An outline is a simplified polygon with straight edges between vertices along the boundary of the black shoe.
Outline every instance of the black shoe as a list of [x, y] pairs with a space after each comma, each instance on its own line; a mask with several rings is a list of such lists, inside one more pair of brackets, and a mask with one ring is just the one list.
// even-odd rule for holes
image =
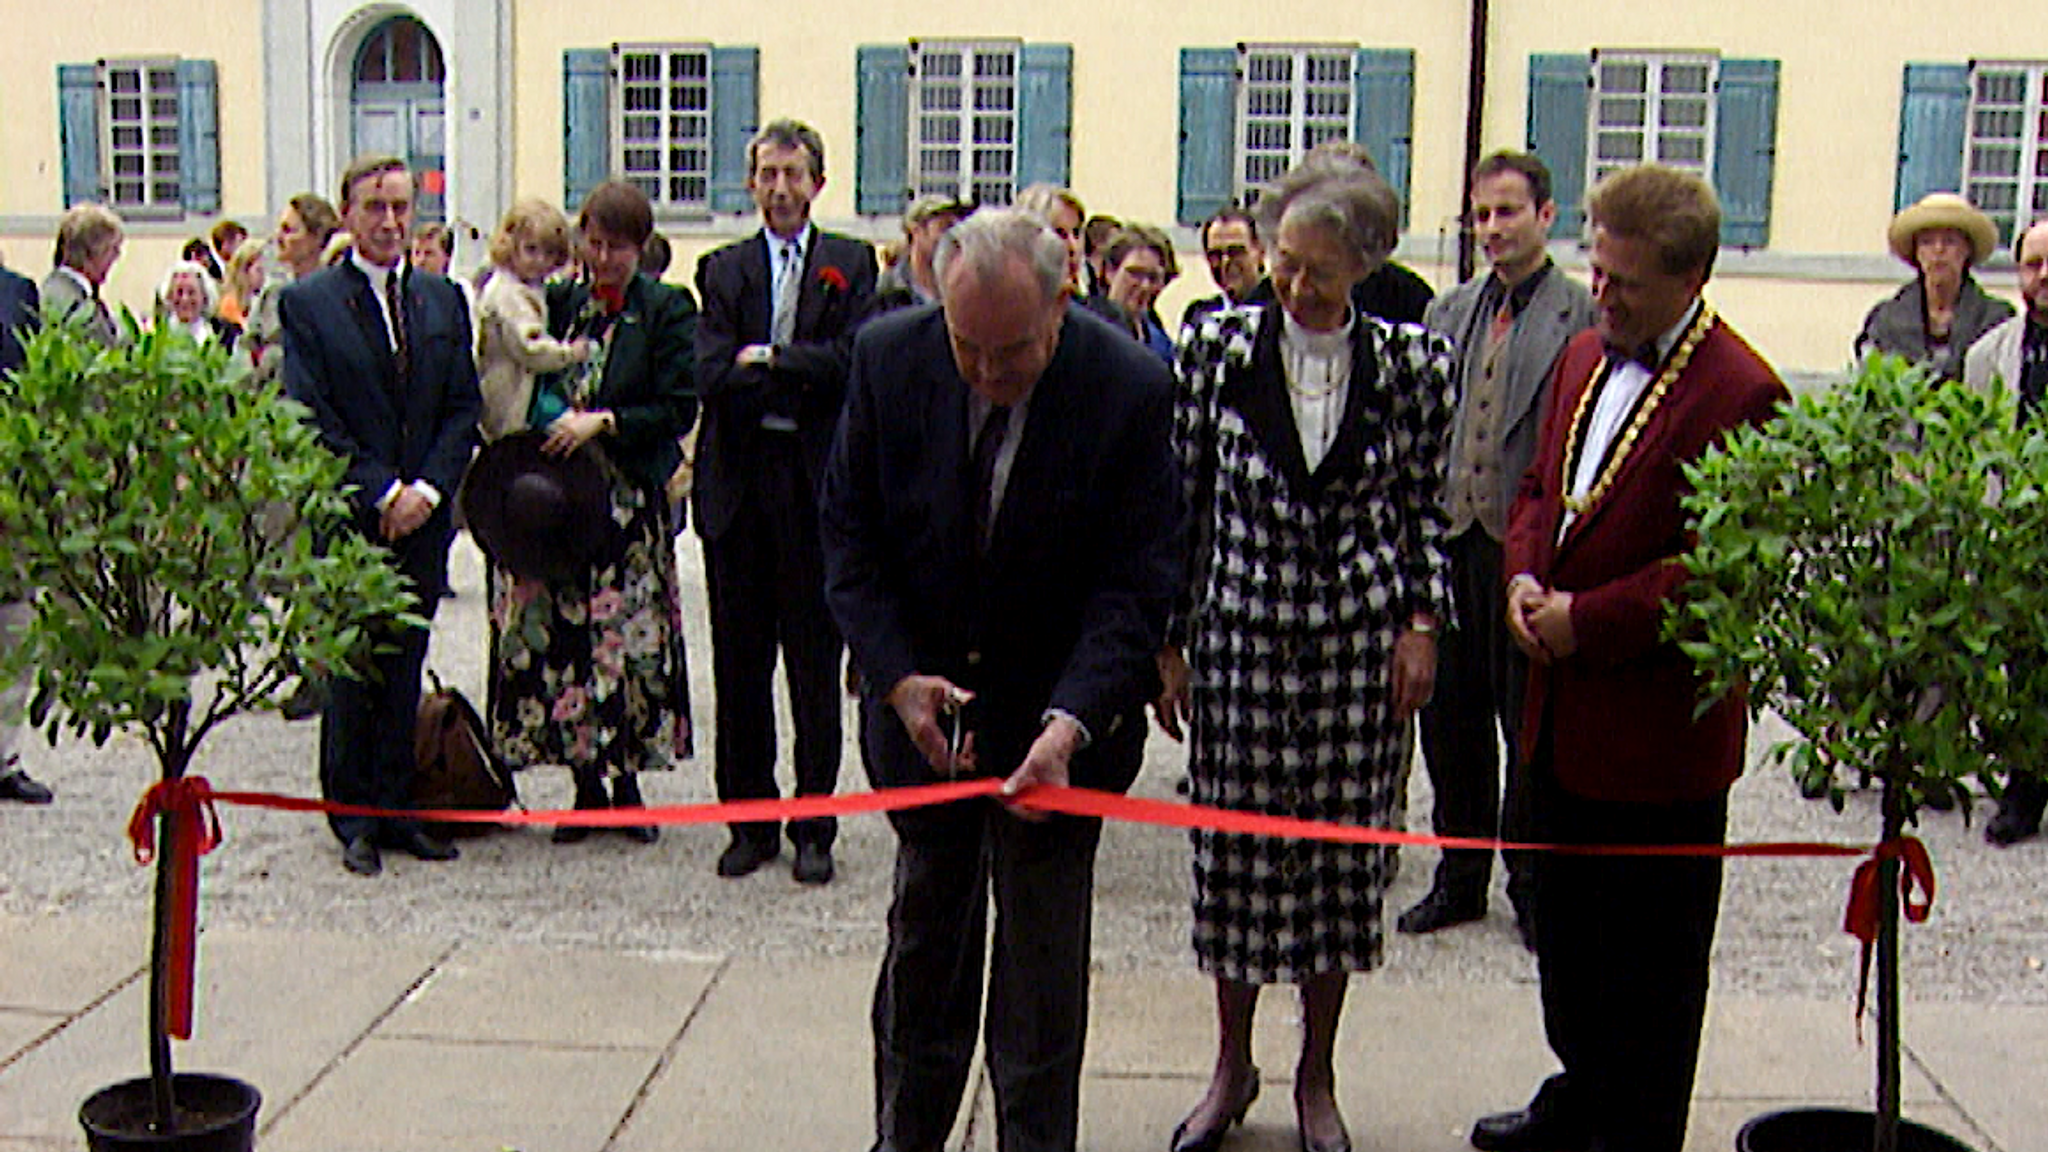
[[382, 869], [381, 853], [375, 839], [369, 835], [362, 835], [349, 840], [345, 846], [343, 856], [344, 867], [350, 872], [360, 876], [371, 877], [378, 875]]
[[1231, 1127], [1242, 1124], [1249, 1109], [1258, 1097], [1261, 1085], [1257, 1067], [1250, 1069], [1249, 1088], [1231, 1113], [1222, 1118], [1222, 1122], [1215, 1127], [1198, 1132], [1189, 1132], [1186, 1118], [1176, 1126], [1171, 1137], [1170, 1152], [1216, 1152]]
[[[618, 776], [613, 781], [612, 805], [614, 809], [645, 807], [637, 783], [637, 777], [631, 773]], [[652, 825], [635, 825], [619, 828], [627, 838], [639, 844], [653, 844], [659, 839], [659, 827]]]
[[835, 868], [830, 846], [821, 843], [808, 842], [797, 845], [792, 877], [800, 884], [821, 885], [828, 883], [834, 878]]
[[36, 805], [50, 804], [55, 796], [51, 789], [29, 777], [25, 771], [15, 768], [0, 775], [0, 800]]
[[571, 844], [578, 843], [586, 839], [595, 831], [594, 827], [582, 825], [559, 825], [553, 829], [550, 839], [553, 844]]
[[1485, 1152], [1585, 1152], [1593, 1146], [1592, 1136], [1586, 1125], [1571, 1120], [1541, 1106], [1541, 1097], [1528, 1108], [1485, 1116], [1474, 1123], [1468, 1139], [1472, 1146]]
[[[2040, 813], [2027, 811], [2021, 806], [2008, 802], [2002, 804], [1992, 819], [1986, 824], [1984, 836], [1986, 841], [1994, 846], [2005, 847], [2030, 839], [2040, 833]], [[4, 785], [4, 780], [0, 780], [0, 785]]]
[[734, 838], [718, 859], [716, 872], [720, 877], [735, 878], [747, 876], [780, 855], [780, 840], [759, 841], [745, 835]]
[[423, 861], [435, 862], [450, 861], [459, 858], [459, 850], [453, 844], [436, 838], [419, 829], [413, 829], [387, 838], [387, 845], [395, 850], [403, 851]]
[[1482, 918], [1486, 912], [1486, 899], [1483, 891], [1475, 895], [1454, 894], [1443, 887], [1433, 887], [1425, 897], [1397, 919], [1397, 930], [1404, 934], [1427, 934]]

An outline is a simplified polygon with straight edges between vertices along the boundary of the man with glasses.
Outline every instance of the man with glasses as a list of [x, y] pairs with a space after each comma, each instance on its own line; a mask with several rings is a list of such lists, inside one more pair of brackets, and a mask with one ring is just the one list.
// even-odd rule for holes
[[1265, 277], [1265, 253], [1252, 218], [1244, 209], [1232, 206], [1221, 209], [1204, 222], [1200, 231], [1205, 259], [1213, 280], [1221, 290], [1221, 294], [1192, 301], [1183, 312], [1182, 327], [1209, 313], [1225, 307], [1237, 307], [1253, 301]]

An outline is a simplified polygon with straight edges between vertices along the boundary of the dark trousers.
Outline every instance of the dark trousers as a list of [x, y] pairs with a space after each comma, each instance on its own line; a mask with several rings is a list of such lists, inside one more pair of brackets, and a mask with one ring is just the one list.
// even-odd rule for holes
[[[321, 718], [319, 768], [323, 797], [332, 801], [399, 810], [410, 809], [416, 769], [413, 744], [419, 702], [421, 674], [430, 641], [430, 629], [393, 626], [376, 634], [371, 642], [394, 649], [371, 658], [368, 678], [336, 676], [328, 682], [328, 701]], [[438, 514], [422, 532], [440, 531], [439, 563], [410, 561], [401, 564], [419, 600], [413, 611], [431, 621], [437, 609], [445, 580], [446, 520]], [[417, 823], [407, 819], [336, 815], [329, 818], [330, 827], [343, 843], [367, 834], [387, 838], [417, 829]]]
[[984, 1037], [995, 1103], [999, 1152], [1072, 1152], [1076, 1143], [1080, 1075], [1087, 1020], [1093, 869], [1101, 822], [1058, 815], [1043, 823], [1020, 820], [992, 802], [972, 801], [892, 815], [899, 841], [888, 943], [874, 998], [877, 1152], [939, 1152], [954, 1123], [968, 1079], [982, 1007], [984, 945], [990, 896], [996, 910]]
[[[1537, 950], [1546, 1035], [1564, 1070], [1545, 1087], [1551, 1105], [1585, 1120], [1603, 1152], [1682, 1152], [1708, 990], [1710, 955], [1718, 914], [1723, 862], [1717, 857], [1604, 857], [1546, 853], [1536, 862]], [[1556, 782], [1547, 731], [1528, 774], [1536, 835], [1547, 842], [1574, 844], [1721, 844], [1726, 839], [1726, 793], [1709, 800], [1663, 804], [1602, 802], [1571, 795]]]
[[[1512, 642], [1506, 627], [1501, 545], [1476, 524], [1449, 542], [1455, 624], [1440, 635], [1434, 698], [1421, 717], [1421, 743], [1434, 795], [1431, 827], [1440, 836], [1520, 838], [1526, 834], [1527, 822], [1514, 736], [1519, 727], [1527, 673], [1527, 660]], [[1460, 898], [1484, 899], [1491, 869], [1492, 851], [1462, 849], [1444, 851], [1437, 867], [1435, 886]], [[1525, 853], [1504, 853], [1509, 895], [1517, 908], [1524, 908], [1531, 885], [1531, 863]], [[1503, 820], [1503, 768], [1507, 819]], [[1501, 752], [1501, 733], [1506, 733], [1504, 758]]]
[[[841, 757], [842, 715], [840, 664], [843, 644], [824, 600], [824, 575], [815, 495], [804, 469], [796, 435], [763, 433], [752, 486], [728, 529], [704, 543], [711, 622], [715, 700], [715, 781], [720, 801], [778, 798], [772, 680], [779, 647], [792, 709], [796, 795], [830, 795], [835, 790]], [[836, 820], [828, 817], [791, 823], [791, 841], [830, 844], [836, 836]], [[778, 833], [774, 823], [734, 825], [734, 834], [772, 842]]]

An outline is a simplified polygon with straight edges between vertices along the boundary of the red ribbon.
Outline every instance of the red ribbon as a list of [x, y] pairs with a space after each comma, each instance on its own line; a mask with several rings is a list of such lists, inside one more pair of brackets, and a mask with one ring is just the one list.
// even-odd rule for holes
[[615, 315], [622, 311], [625, 302], [623, 286], [598, 284], [593, 286], [592, 295], [603, 307], [607, 315]]
[[[1880, 930], [1881, 907], [1880, 866], [1884, 860], [1899, 860], [1899, 906], [1907, 921], [1921, 924], [1929, 918], [1935, 894], [1935, 879], [1930, 856], [1923, 843], [1911, 835], [1878, 844], [1854, 873], [1842, 928], [1860, 941], [1860, 951], [1856, 1017], [1859, 1029], [1866, 1010], [1872, 949]], [[1925, 895], [1916, 901], [1916, 889]]]
[[171, 908], [166, 943], [166, 1031], [177, 1039], [189, 1039], [192, 1034], [199, 884], [199, 858], [220, 845], [223, 837], [209, 782], [203, 777], [189, 776], [178, 779], [159, 781], [146, 791], [129, 821], [128, 834], [137, 863], [147, 865], [157, 857], [155, 833], [158, 816], [168, 817], [171, 857]]
[[[896, 811], [999, 795], [1003, 781], [987, 777], [848, 794], [626, 809], [533, 811], [427, 810], [396, 811], [260, 792], [213, 791], [202, 776], [158, 783], [146, 793], [129, 826], [139, 863], [153, 858], [152, 819], [160, 812], [172, 812], [177, 828], [171, 963], [173, 1035], [189, 1039], [199, 858], [222, 841], [214, 804], [223, 803], [281, 811], [414, 819], [437, 823], [610, 827], [765, 822]], [[1877, 921], [1877, 861], [1892, 858], [1903, 860], [1902, 902], [1909, 921], [1926, 921], [1935, 895], [1932, 864], [1924, 845], [1910, 837], [1874, 846], [1789, 841], [1687, 845], [1607, 845], [1555, 844], [1437, 836], [1144, 798], [1083, 788], [1040, 786], [1007, 799], [1021, 809], [1161, 826], [1345, 843], [1560, 852], [1578, 855], [1681, 857], [1871, 857], [1857, 867], [1844, 928], [1864, 941], [1865, 982]], [[1859, 987], [1858, 1019], [1865, 1002]]]

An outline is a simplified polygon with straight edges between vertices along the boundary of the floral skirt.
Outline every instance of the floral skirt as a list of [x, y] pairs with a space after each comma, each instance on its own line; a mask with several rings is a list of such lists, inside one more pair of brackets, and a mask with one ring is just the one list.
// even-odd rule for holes
[[489, 704], [492, 732], [499, 754], [514, 767], [561, 763], [580, 773], [609, 777], [667, 768], [693, 755], [694, 743], [674, 547], [666, 499], [639, 489], [607, 461], [614, 517], [620, 527], [612, 546], [576, 577], [563, 581], [528, 580], [492, 564], [489, 579], [491, 662]]

